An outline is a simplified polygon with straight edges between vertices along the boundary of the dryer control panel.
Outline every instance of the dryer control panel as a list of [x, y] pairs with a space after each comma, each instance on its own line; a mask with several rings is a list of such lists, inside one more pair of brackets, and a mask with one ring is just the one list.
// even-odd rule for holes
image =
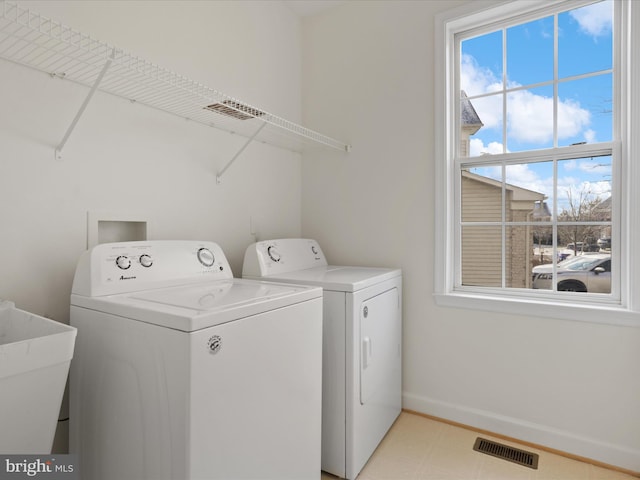
[[259, 277], [290, 272], [327, 265], [326, 259], [317, 241], [310, 239], [277, 239], [254, 243], [248, 247], [245, 253], [243, 268], [243, 276]]
[[233, 278], [232, 271], [222, 250], [216, 243], [203, 241], [138, 241], [101, 244], [84, 253], [78, 264], [71, 293], [92, 297], [131, 292], [161, 287], [212, 281]]

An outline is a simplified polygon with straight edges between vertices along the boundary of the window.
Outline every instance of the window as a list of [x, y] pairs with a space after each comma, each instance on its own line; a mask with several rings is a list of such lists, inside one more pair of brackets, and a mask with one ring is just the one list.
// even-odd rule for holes
[[461, 14], [459, 10], [441, 16], [437, 24], [444, 76], [438, 83], [436, 97], [445, 99], [438, 111], [445, 120], [437, 139], [438, 191], [436, 292], [440, 303], [457, 305], [464, 296], [476, 302], [490, 299], [496, 309], [500, 300], [542, 303], [572, 307], [599, 307], [630, 310], [628, 290], [633, 274], [628, 267], [635, 258], [625, 240], [631, 232], [622, 220], [628, 216], [633, 194], [627, 187], [630, 173], [630, 143], [627, 137], [629, 96], [626, 79], [631, 69], [621, 61], [627, 55], [631, 32], [625, 29], [632, 2], [625, 1], [568, 1], [511, 2], [498, 8]]

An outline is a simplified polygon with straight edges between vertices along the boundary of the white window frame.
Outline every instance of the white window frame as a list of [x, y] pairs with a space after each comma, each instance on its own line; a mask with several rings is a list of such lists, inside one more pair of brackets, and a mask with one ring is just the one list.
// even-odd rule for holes
[[[621, 49], [615, 52], [614, 66], [618, 80], [614, 85], [614, 94], [626, 100], [615, 104], [620, 105], [619, 121], [614, 118], [613, 148], [619, 156], [614, 177], [615, 200], [612, 237], [612, 251], [618, 252], [619, 281], [613, 281], [615, 295], [603, 300], [596, 295], [554, 293], [550, 295], [528, 292], [522, 289], [463, 288], [460, 284], [455, 258], [455, 242], [459, 240], [458, 224], [459, 216], [458, 165], [454, 164], [458, 123], [457, 119], [459, 99], [455, 62], [460, 61], [456, 51], [456, 34], [486, 26], [487, 32], [495, 30], [501, 22], [538, 12], [543, 15], [586, 5], [595, 0], [518, 0], [505, 2], [483, 0], [471, 2], [437, 16], [435, 27], [435, 173], [435, 221], [434, 294], [437, 305], [518, 314], [522, 314], [608, 324], [640, 327], [640, 295], [631, 295], [640, 285], [640, 252], [640, 225], [640, 188], [631, 188], [640, 185], [639, 133], [632, 127], [640, 125], [640, 95], [631, 86], [640, 84], [640, 57], [635, 51], [640, 50], [640, 33], [629, 27], [640, 24], [640, 5], [631, 0], [616, 0], [617, 17], [616, 30], [621, 36]], [[629, 159], [638, 158], [635, 163]]]

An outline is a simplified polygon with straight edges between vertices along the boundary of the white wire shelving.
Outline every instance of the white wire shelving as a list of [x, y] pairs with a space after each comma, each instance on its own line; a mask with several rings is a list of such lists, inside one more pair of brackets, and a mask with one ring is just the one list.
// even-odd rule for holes
[[212, 127], [243, 136], [248, 140], [232, 159], [218, 174], [218, 179], [253, 140], [298, 152], [320, 146], [348, 152], [351, 146], [226, 95], [218, 91], [98, 40], [12, 2], [0, 0], [0, 58], [22, 65], [89, 87], [89, 92], [55, 151], [56, 158], [60, 159], [66, 143], [95, 92], [101, 91]]

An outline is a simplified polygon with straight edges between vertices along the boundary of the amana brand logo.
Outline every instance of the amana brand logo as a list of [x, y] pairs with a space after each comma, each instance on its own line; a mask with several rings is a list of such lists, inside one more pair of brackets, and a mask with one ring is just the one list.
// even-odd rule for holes
[[130, 280], [138, 278], [135, 276], [128, 276], [120, 275], [122, 276], [118, 279], [121, 280]]

